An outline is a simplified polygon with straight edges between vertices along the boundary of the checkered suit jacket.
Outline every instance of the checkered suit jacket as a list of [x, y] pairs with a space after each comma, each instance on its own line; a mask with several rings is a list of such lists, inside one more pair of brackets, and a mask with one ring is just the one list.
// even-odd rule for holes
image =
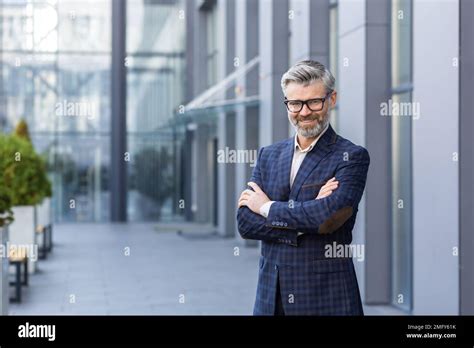
[[[251, 178], [274, 202], [267, 218], [254, 213], [247, 207], [239, 208], [237, 214], [239, 232], [243, 238], [261, 240], [261, 256], [259, 262], [259, 274], [254, 315], [273, 315], [275, 311], [275, 296], [277, 281], [279, 281], [283, 305], [285, 313], [291, 315], [363, 315], [363, 311], [355, 271], [351, 257], [328, 257], [326, 245], [349, 245], [352, 240], [352, 230], [355, 222], [359, 202], [364, 190], [370, 159], [366, 149], [356, 145], [336, 134], [330, 125], [314, 148], [307, 154], [290, 189], [290, 172], [294, 147], [294, 137], [261, 149]], [[344, 207], [352, 207], [352, 215], [337, 225], [337, 229], [331, 233], [321, 234], [321, 226]], [[338, 188], [329, 196], [319, 200], [315, 200], [321, 187], [334, 175], [339, 182]]]

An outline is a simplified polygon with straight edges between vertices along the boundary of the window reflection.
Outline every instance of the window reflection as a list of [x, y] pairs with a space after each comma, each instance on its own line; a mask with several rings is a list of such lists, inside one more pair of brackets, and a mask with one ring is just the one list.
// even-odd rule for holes
[[48, 160], [48, 167], [53, 184], [53, 213], [56, 221], [107, 221], [109, 212], [108, 194], [110, 125], [109, 89], [110, 74], [111, 0], [32, 1], [2, 2], [1, 25], [2, 98], [0, 111], [3, 131], [9, 132], [22, 117], [27, 121], [33, 142]]
[[179, 208], [180, 202], [184, 195], [182, 182], [183, 170], [181, 151], [183, 147], [184, 125], [179, 123], [179, 106], [184, 103], [184, 46], [185, 22], [180, 11], [184, 8], [184, 1], [147, 1], [128, 0], [127, 6], [127, 146], [130, 156], [128, 167], [128, 221], [157, 221], [182, 219], [185, 210]]

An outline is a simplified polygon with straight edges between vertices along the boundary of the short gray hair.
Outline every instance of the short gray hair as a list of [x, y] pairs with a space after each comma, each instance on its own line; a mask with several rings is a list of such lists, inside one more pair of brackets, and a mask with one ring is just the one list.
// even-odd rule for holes
[[286, 95], [285, 91], [288, 84], [292, 82], [306, 86], [316, 81], [320, 81], [324, 84], [327, 94], [333, 91], [335, 87], [335, 79], [331, 72], [321, 63], [316, 61], [310, 60], [305, 60], [297, 63], [290, 68], [287, 72], [283, 74], [281, 81], [282, 92]]

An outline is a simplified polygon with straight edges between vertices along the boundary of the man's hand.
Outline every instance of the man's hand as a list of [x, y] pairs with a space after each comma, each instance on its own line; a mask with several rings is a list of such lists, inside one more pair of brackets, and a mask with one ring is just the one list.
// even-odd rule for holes
[[316, 200], [324, 198], [330, 196], [334, 190], [336, 190], [338, 186], [338, 181], [335, 180], [335, 177], [334, 177], [327, 181], [327, 182], [320, 190], [317, 197], [316, 196]]
[[260, 209], [263, 204], [270, 201], [268, 197], [260, 188], [257, 184], [253, 182], [249, 182], [248, 185], [254, 190], [247, 189], [243, 191], [239, 199], [238, 206], [239, 208], [243, 206], [247, 206], [250, 210], [257, 214], [260, 214]]

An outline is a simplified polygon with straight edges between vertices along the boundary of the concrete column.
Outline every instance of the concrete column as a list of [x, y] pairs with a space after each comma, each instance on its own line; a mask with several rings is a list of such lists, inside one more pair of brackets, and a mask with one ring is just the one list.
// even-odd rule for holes
[[290, 39], [290, 66], [299, 61], [306, 59], [312, 59], [320, 62], [327, 66], [329, 65], [329, 0], [311, 1], [313, 0], [290, 0], [289, 5], [289, 26], [291, 34]]
[[[218, 233], [222, 236], [231, 237], [235, 237], [236, 222], [237, 200], [235, 189], [235, 163], [228, 163], [218, 163]], [[217, 130], [218, 142], [218, 150], [223, 150], [227, 147], [230, 149], [235, 149], [235, 114], [220, 112]]]
[[[185, 210], [186, 220], [200, 222], [211, 222], [212, 196], [213, 192], [209, 178], [212, 174], [209, 164], [213, 155], [208, 148], [210, 130], [208, 125], [199, 123], [189, 124], [186, 134], [184, 157], [185, 168], [184, 172], [185, 192]], [[190, 101], [208, 88], [207, 82], [208, 78], [207, 51], [207, 23], [208, 11], [214, 10], [212, 1], [191, 0], [185, 1], [186, 15], [186, 81], [186, 102]]]
[[[218, 163], [218, 231], [221, 236], [235, 237], [237, 200], [235, 186], [235, 163]], [[235, 45], [235, 1], [217, 0], [218, 22], [218, 45], [219, 55], [218, 80], [221, 80], [234, 71]], [[218, 114], [218, 123], [217, 127], [218, 143], [218, 150], [224, 150], [228, 148], [235, 151], [236, 146], [235, 141], [236, 137], [235, 130], [235, 113], [222, 110]], [[230, 99], [236, 98], [235, 97], [233, 88], [224, 92], [223, 98]]]
[[[236, 1], [236, 56], [239, 60], [241, 67], [243, 65], [258, 55], [258, 2], [250, 0]], [[251, 160], [251, 153], [258, 151], [258, 107], [251, 107], [239, 105], [236, 111], [236, 149], [248, 151]], [[239, 77], [237, 83], [237, 88], [239, 92], [236, 97], [241, 100], [246, 97], [258, 95], [258, 67], [255, 67], [245, 75]], [[235, 185], [237, 198], [244, 189], [247, 188], [246, 184], [250, 177], [253, 168], [250, 163], [236, 163], [236, 180]], [[240, 241], [247, 246], [252, 245], [257, 245], [257, 241], [243, 240], [236, 229], [235, 234]]]
[[208, 124], [198, 124], [194, 134], [193, 144], [192, 148], [193, 152], [194, 164], [193, 170], [195, 174], [194, 176], [195, 182], [192, 184], [196, 194], [193, 200], [193, 205], [194, 221], [199, 222], [211, 222], [212, 195], [213, 191], [211, 187], [211, 183], [210, 179], [212, 176], [210, 164], [211, 157], [215, 155], [209, 151], [210, 131]]
[[[365, 238], [362, 229], [358, 241], [364, 241], [366, 247], [365, 280], [365, 299], [367, 304], [389, 304], [391, 299], [391, 227], [391, 189], [392, 185], [391, 176], [391, 119], [380, 115], [380, 105], [391, 98], [390, 74], [391, 70], [390, 61], [390, 27], [391, 23], [390, 14], [390, 0], [377, 1], [369, 0], [366, 4], [366, 18], [365, 75], [365, 130], [366, 134], [365, 143], [371, 158], [371, 164], [368, 176], [365, 199]], [[343, 99], [346, 93], [342, 93]]]
[[[453, 64], [459, 53], [459, 1], [431, 1], [415, 0], [413, 4], [413, 102], [420, 103], [420, 118], [413, 121], [412, 135], [413, 143], [413, 238], [413, 252], [414, 258], [413, 273], [413, 314], [422, 315], [459, 315], [459, 259], [453, 248], [459, 248], [459, 162], [454, 158], [459, 149], [459, 73], [458, 66]], [[440, 108], [440, 96], [442, 96], [442, 107]]]
[[186, 79], [188, 82], [186, 85], [186, 97], [188, 102], [205, 90], [207, 87], [207, 64], [206, 59], [207, 51], [206, 10], [200, 9], [196, 0], [185, 1], [186, 15]]
[[[203, 47], [206, 47], [205, 12], [198, 10], [198, 4], [196, 0], [189, 0], [184, 3], [185, 7], [186, 19], [186, 75], [185, 93], [186, 103], [191, 101], [195, 97], [205, 90], [207, 75], [207, 66], [204, 59], [206, 51]], [[196, 169], [197, 169], [195, 156], [198, 152], [194, 150], [197, 126], [195, 123], [187, 125], [183, 156], [183, 164], [184, 168], [183, 172], [185, 211], [185, 216], [187, 221], [194, 221], [197, 208], [196, 201], [197, 194], [196, 189]]]
[[260, 73], [261, 79], [259, 83], [260, 99], [259, 138], [259, 143], [260, 147], [269, 145], [278, 141], [288, 138], [289, 127], [289, 123], [286, 110], [283, 103], [283, 96], [280, 85], [281, 77], [287, 70], [289, 66], [289, 46], [287, 38], [289, 34], [289, 25], [288, 0], [280, 0], [276, 1], [268, 0], [261, 0], [259, 3], [259, 41], [260, 63]]
[[472, 213], [474, 209], [474, 139], [472, 135], [474, 131], [474, 100], [471, 95], [474, 88], [474, 43], [472, 39], [474, 35], [474, 23], [470, 17], [474, 10], [474, 2], [469, 0], [460, 0], [460, 49], [461, 53], [460, 60], [460, 123], [459, 127], [460, 135], [460, 189], [460, 238], [460, 315], [474, 315], [474, 252], [474, 217]]
[[183, 198], [185, 203], [184, 208], [185, 212], [184, 213], [186, 221], [193, 221], [194, 217], [193, 206], [193, 174], [192, 176], [193, 168], [193, 151], [191, 150], [194, 142], [194, 132], [189, 125], [185, 132], [185, 137], [183, 151], [183, 162], [183, 170], [182, 172], [184, 185], [184, 189]]
[[185, 55], [186, 65], [185, 78], [187, 83], [185, 83], [185, 103], [189, 102], [193, 99], [195, 95], [194, 88], [195, 81], [194, 74], [196, 70], [195, 61], [195, 52], [197, 48], [196, 46], [195, 37], [197, 23], [197, 14], [198, 12], [195, 7], [195, 0], [189, 0], [184, 2], [185, 8], [186, 31], [185, 40], [186, 40], [185, 47]]
[[[339, 77], [339, 85], [338, 101], [339, 105], [338, 120], [338, 133], [356, 144], [366, 146], [365, 136], [366, 118], [366, 105], [365, 101], [366, 95], [365, 87], [366, 73], [366, 0], [340, 0], [338, 4], [339, 18]], [[353, 231], [353, 243], [365, 245], [365, 194], [359, 205], [358, 216]], [[359, 282], [362, 298], [366, 297], [365, 292], [365, 276], [364, 267], [368, 262], [364, 264], [360, 262], [354, 262]], [[367, 259], [369, 252], [367, 245], [365, 249]]]
[[111, 218], [112, 222], [125, 222], [127, 219], [127, 203], [126, 164], [124, 160], [124, 155], [126, 151], [126, 73], [125, 61], [126, 53], [126, 0], [117, 0], [112, 2], [112, 55], [111, 78], [111, 137], [110, 196]]

